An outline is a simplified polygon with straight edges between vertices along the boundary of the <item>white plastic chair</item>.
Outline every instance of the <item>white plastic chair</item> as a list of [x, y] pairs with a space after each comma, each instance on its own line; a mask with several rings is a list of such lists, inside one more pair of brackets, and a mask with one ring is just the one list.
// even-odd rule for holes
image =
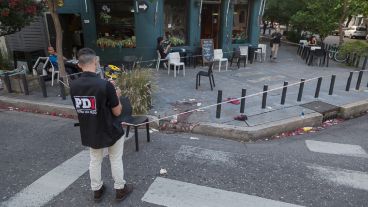
[[37, 75], [37, 68], [41, 61], [44, 62], [43, 68], [42, 69], [42, 73], [43, 75], [47, 75], [47, 68], [49, 62], [49, 64], [51, 69], [52, 77], [52, 81], [51, 85], [53, 86], [54, 81], [54, 77], [57, 73], [57, 79], [59, 82], [59, 71], [55, 70], [55, 68], [49, 59], [49, 57], [39, 57], [33, 67], [33, 74], [36, 75]]
[[223, 53], [222, 49], [215, 49], [214, 52], [214, 61], [218, 61], [219, 63], [219, 73], [221, 69], [221, 63], [224, 62], [225, 62], [226, 66], [226, 72], [228, 68], [228, 59], [223, 57]]
[[262, 62], [262, 58], [265, 62], [266, 60], [266, 53], [267, 55], [266, 50], [267, 46], [264, 44], [259, 44], [258, 47], [259, 48], [261, 49], [257, 49], [254, 54], [255, 55], [259, 56], [257, 55], [259, 55], [260, 62]]
[[240, 52], [240, 58], [241, 58], [245, 57], [246, 65], [248, 64], [248, 46], [239, 46]]
[[[166, 59], [162, 59], [161, 55], [159, 51], [160, 50], [156, 50], [157, 56], [156, 70], [158, 71], [160, 66], [161, 61], [166, 61]], [[165, 66], [166, 68], [166, 65]]]
[[[180, 62], [180, 56], [179, 52], [173, 52], [175, 53], [170, 53], [169, 56], [169, 61], [168, 74], [170, 73], [171, 65], [175, 66], [174, 67], [174, 77], [176, 77], [176, 73], [180, 74], [179, 73], [180, 66], [184, 67], [183, 68], [183, 76], [185, 76], [185, 66], [184, 62]], [[178, 72], [176, 72], [176, 68], [178, 67]]]

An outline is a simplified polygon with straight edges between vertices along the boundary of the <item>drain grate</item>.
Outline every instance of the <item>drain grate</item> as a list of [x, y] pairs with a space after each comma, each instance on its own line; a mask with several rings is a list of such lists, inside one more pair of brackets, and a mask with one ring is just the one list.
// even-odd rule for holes
[[338, 116], [339, 108], [339, 107], [325, 102], [319, 101], [314, 101], [304, 104], [300, 105], [303, 107], [317, 112], [322, 114], [323, 115], [323, 119], [324, 121], [330, 119], [336, 118]]

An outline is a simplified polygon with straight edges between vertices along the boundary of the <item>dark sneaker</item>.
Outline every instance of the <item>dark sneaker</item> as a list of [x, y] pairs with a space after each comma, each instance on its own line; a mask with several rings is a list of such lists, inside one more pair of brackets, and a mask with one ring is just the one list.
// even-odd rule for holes
[[133, 190], [133, 185], [129, 184], [125, 184], [124, 188], [122, 189], [116, 189], [116, 199], [117, 201], [121, 201], [125, 199]]
[[99, 190], [95, 191], [94, 192], [94, 200], [96, 201], [100, 201], [101, 200], [104, 193], [105, 188], [103, 184], [102, 186]]

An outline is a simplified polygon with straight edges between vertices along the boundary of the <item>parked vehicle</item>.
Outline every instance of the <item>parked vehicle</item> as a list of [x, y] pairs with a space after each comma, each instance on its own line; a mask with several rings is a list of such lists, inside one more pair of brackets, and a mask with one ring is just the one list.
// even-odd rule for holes
[[[332, 35], [337, 36], [339, 36], [339, 29], [337, 29], [333, 31], [332, 34]], [[345, 31], [349, 28], [344, 27], [342, 28], [343, 32], [342, 30], [343, 34], [345, 34]]]
[[348, 37], [352, 39], [353, 38], [363, 38], [367, 36], [367, 28], [362, 26], [352, 26], [348, 28], [345, 32], [344, 36]]

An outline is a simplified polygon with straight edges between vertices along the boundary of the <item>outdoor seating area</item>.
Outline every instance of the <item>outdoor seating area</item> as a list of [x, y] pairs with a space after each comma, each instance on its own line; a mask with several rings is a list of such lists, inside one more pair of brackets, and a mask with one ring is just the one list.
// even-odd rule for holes
[[303, 59], [308, 66], [314, 65], [315, 64], [320, 67], [324, 66], [328, 67], [329, 60], [328, 55], [328, 46], [326, 45], [320, 45], [322, 46], [316, 45], [309, 45], [307, 40], [300, 40], [299, 45], [297, 50], [297, 54]]

